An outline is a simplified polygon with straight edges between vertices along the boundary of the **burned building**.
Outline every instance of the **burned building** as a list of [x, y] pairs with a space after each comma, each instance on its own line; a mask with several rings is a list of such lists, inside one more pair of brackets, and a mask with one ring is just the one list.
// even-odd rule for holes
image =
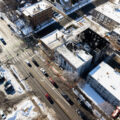
[[22, 12], [24, 17], [28, 23], [29, 23], [34, 27], [36, 27], [38, 25], [42, 24], [42, 23], [51, 19], [53, 14], [52, 8], [50, 7], [49, 6], [47, 3], [41, 1], [39, 2], [38, 2], [24, 9], [24, 7]]
[[85, 51], [89, 52], [93, 57], [93, 61], [94, 63], [98, 61], [98, 60], [102, 58], [106, 51], [109, 45], [109, 42], [104, 38], [103, 38], [95, 32], [89, 28], [88, 28], [76, 36], [79, 37], [76, 39], [80, 40], [78, 42], [78, 47], [80, 44], [80, 47], [83, 47]]

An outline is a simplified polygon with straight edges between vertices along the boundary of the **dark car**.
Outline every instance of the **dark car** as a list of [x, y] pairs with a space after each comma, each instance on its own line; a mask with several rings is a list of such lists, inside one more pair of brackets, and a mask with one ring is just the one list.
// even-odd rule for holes
[[31, 67], [32, 67], [31, 63], [27, 60], [25, 61], [28, 66]]
[[84, 120], [89, 120], [87, 116], [81, 111], [79, 110], [81, 109], [77, 109], [76, 111], [79, 116]]
[[49, 76], [45, 69], [44, 68], [40, 68], [40, 70], [46, 77], [50, 77]]
[[39, 65], [35, 59], [32, 59], [32, 61], [36, 67], [39, 67]]
[[56, 82], [50, 78], [49, 79], [51, 83], [51, 85], [52, 83], [54, 87], [57, 88], [58, 88], [58, 86]]
[[63, 93], [62, 94], [62, 95], [70, 105], [74, 105], [73, 101], [71, 100], [67, 94]]
[[93, 109], [91, 104], [87, 101], [81, 101], [81, 105], [87, 110], [91, 112], [92, 112], [92, 108]]
[[5, 45], [7, 44], [3, 38], [0, 38], [0, 39], [4, 46]]
[[51, 98], [47, 92], [45, 95], [45, 96], [51, 104], [54, 104], [53, 100]]
[[0, 76], [0, 84], [4, 83], [5, 79], [3, 76]]
[[15, 92], [15, 90], [10, 81], [7, 81], [4, 86], [5, 88], [6, 93], [9, 94], [14, 94]]

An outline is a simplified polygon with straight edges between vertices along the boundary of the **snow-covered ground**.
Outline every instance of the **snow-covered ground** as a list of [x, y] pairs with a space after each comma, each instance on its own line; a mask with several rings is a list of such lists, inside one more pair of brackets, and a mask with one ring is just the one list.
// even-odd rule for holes
[[[18, 82], [17, 81], [16, 79], [8, 68], [5, 68], [7, 67], [3, 65], [3, 66], [0, 67], [0, 74], [4, 76], [6, 80], [2, 85], [0, 85], [2, 87], [0, 87], [3, 92], [8, 96], [10, 97], [14, 97], [25, 93], [25, 92]], [[9, 95], [5, 92], [4, 88], [4, 84], [6, 81], [10, 81], [13, 86], [15, 90], [15, 94], [13, 95]]]
[[46, 115], [46, 119], [44, 120], [56, 120], [54, 111], [51, 110], [46, 107], [37, 97], [34, 96], [30, 98], [27, 98], [22, 101], [18, 104], [14, 106], [15, 110], [13, 109], [11, 114], [8, 114], [6, 120], [26, 120], [41, 119], [38, 117], [42, 117], [42, 115]]
[[19, 71], [14, 65], [10, 65], [10, 68], [12, 71], [16, 76], [20, 82], [24, 87], [26, 91], [31, 91], [32, 89], [26, 82], [24, 79], [25, 79], [21, 73]]
[[99, 105], [105, 102], [105, 100], [92, 88], [89, 84], [85, 84], [85, 86], [81, 89], [79, 85], [78, 84], [79, 90], [80, 88], [83, 92], [84, 93], [85, 93], [87, 97], [91, 99], [96, 105]]

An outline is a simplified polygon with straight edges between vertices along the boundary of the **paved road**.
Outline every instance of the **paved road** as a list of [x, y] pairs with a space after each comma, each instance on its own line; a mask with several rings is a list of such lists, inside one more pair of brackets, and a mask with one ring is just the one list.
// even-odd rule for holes
[[23, 42], [12, 34], [11, 30], [9, 29], [6, 23], [7, 22], [5, 22], [2, 20], [0, 20], [0, 37], [1, 37], [6, 41], [7, 45], [3, 45], [3, 44], [0, 40], [0, 45], [2, 48], [3, 52], [1, 53], [0, 54], [0, 59], [1, 57], [0, 61], [5, 61], [10, 58], [16, 56], [16, 52], [20, 50], [20, 47]]
[[[28, 50], [29, 51], [26, 51], [19, 56], [14, 59], [13, 58], [13, 63], [15, 64], [25, 77], [26, 79], [29, 75], [30, 77], [29, 72], [33, 74], [35, 72], [39, 74], [40, 74], [39, 80], [41, 78], [45, 80], [45, 81], [49, 81], [49, 79], [46, 79], [44, 75], [43, 77], [43, 73], [42, 75], [40, 69], [41, 67], [45, 69], [52, 78], [59, 86], [59, 88], [57, 89], [59, 93], [63, 93], [64, 92], [68, 94], [68, 96], [73, 100], [75, 104], [71, 107], [74, 109], [74, 112], [77, 108], [78, 110], [78, 105], [77, 101], [74, 101], [75, 100], [74, 97], [69, 94], [68, 89], [66, 89], [66, 87], [62, 81], [57, 77], [53, 74], [52, 70], [50, 69], [51, 67], [46, 63], [47, 57], [41, 50], [39, 54], [37, 51], [37, 54], [33, 54], [32, 51]], [[44, 95], [47, 91], [43, 88], [41, 86], [39, 83], [38, 78], [37, 80], [34, 74], [35, 79], [34, 77], [34, 79], [30, 78], [27, 79], [29, 80], [27, 80], [30, 85], [33, 89], [35, 93], [38, 97], [41, 96], [40, 99], [41, 97], [43, 102], [44, 100], [48, 106], [51, 105], [48, 101], [46, 101], [46, 99]], [[27, 58], [32, 64], [31, 58], [32, 59], [33, 58], [39, 63], [40, 67], [37, 69], [32, 63], [33, 68], [32, 67], [32, 72], [29, 67], [25, 65], [23, 65], [22, 61], [26, 60]], [[59, 107], [57, 104], [57, 107], [52, 106], [51, 106], [56, 112], [59, 119], [62, 118], [59, 116], [64, 116], [64, 118], [67, 117], [65, 120], [67, 120], [68, 117], [63, 112], [60, 108], [57, 108]], [[84, 111], [85, 115], [87, 112], [87, 115], [90, 120], [94, 120], [94, 117], [90, 114], [92, 113], [90, 113], [80, 106], [79, 108], [83, 111]], [[40, 92], [39, 87], [44, 90], [42, 93]], [[53, 92], [55, 88], [52, 86], [52, 87]], [[51, 84], [50, 82], [50, 85], [53, 85]], [[40, 95], [43, 94], [42, 96]], [[80, 120], [80, 117], [79, 118]]]
[[[68, 119], [75, 120], [80, 120], [80, 118], [75, 111], [61, 95], [55, 87], [51, 84], [49, 80], [47, 80], [45, 76], [40, 72], [40, 68], [35, 67], [31, 60], [32, 58], [30, 55], [29, 59], [27, 55], [27, 60], [28, 58], [32, 65], [32, 69], [31, 67], [30, 69], [24, 61], [26, 59], [25, 57], [20, 59], [20, 58], [16, 60], [13, 60], [16, 65], [19, 69], [20, 70], [21, 70], [23, 74], [28, 75], [26, 74], [32, 73], [33, 77], [34, 75], [34, 80], [33, 78], [29, 78], [28, 81], [37, 96], [41, 96], [41, 97], [44, 102], [45, 100], [48, 105], [50, 103], [46, 100], [45, 95], [45, 93], [48, 92], [55, 102], [56, 103], [52, 106], [55, 110], [59, 119], [60, 120], [70, 120]], [[37, 56], [33, 55], [36, 60], [38, 57], [37, 58], [35, 57]], [[24, 73], [27, 72], [29, 73]]]
[[62, 18], [64, 19], [59, 20], [59, 22], [56, 22], [44, 29], [36, 34], [35, 37], [42, 37], [57, 29], [61, 30], [59, 29], [61, 29], [67, 24], [73, 20], [75, 20], [80, 17], [81, 17], [86, 14], [88, 15], [91, 10], [100, 5], [106, 2], [107, 1], [109, 0], [97, 0], [87, 5], [72, 13], [67, 17]]

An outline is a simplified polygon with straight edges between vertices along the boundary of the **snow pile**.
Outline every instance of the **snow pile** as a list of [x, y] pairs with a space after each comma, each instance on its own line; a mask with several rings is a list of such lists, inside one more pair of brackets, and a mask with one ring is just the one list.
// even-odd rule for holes
[[27, 35], [33, 32], [33, 30], [31, 26], [26, 26], [22, 29], [21, 30], [24, 35]]
[[15, 21], [16, 26], [20, 29], [24, 27], [25, 25], [24, 21], [20, 19], [16, 20], [18, 21]]

